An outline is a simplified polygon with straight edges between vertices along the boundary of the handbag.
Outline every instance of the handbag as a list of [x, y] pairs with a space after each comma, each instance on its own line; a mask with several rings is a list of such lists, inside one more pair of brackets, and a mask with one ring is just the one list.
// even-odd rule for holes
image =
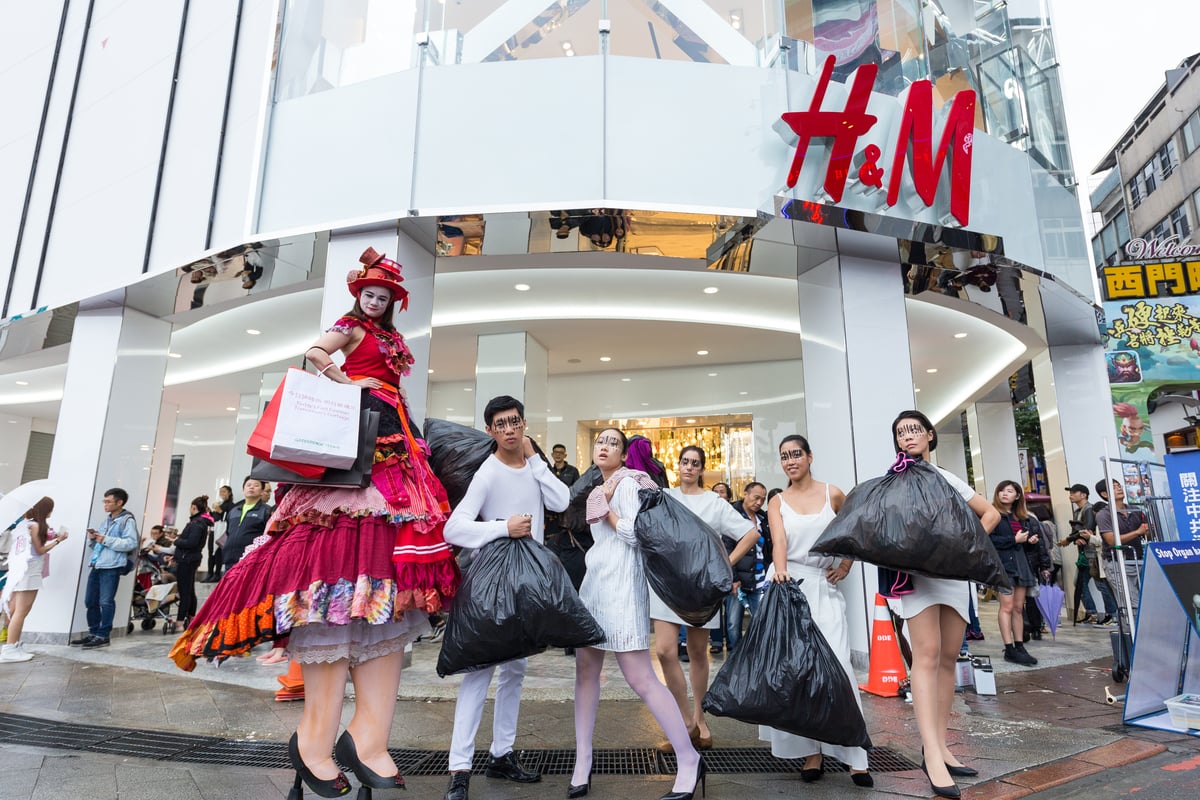
[[271, 459], [289, 461], [335, 469], [347, 469], [355, 464], [358, 452], [360, 413], [362, 409], [362, 388], [356, 385], [336, 383], [298, 369], [289, 369], [276, 393], [274, 402], [279, 406], [269, 454]]
[[246, 452], [260, 461], [270, 462], [306, 478], [320, 477], [324, 471], [323, 467], [291, 462], [281, 459], [272, 459], [271, 454], [271, 445], [278, 419], [279, 404], [283, 387], [282, 382], [267, 405], [248, 440]]
[[[360, 412], [357, 456], [354, 465], [345, 469], [322, 469], [319, 475], [311, 477], [289, 469], [274, 462], [256, 458], [253, 462], [250, 477], [260, 480], [283, 483], [315, 485], [345, 488], [363, 488], [370, 484], [380, 417], [380, 412], [365, 409]], [[218, 540], [219, 545], [223, 547], [223, 542]]]

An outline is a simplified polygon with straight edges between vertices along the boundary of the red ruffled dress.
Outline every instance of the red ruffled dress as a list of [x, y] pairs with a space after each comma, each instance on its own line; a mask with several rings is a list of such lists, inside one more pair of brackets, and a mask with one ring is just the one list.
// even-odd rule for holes
[[171, 657], [184, 671], [194, 669], [196, 658], [221, 658], [244, 654], [257, 644], [287, 638], [291, 658], [307, 663], [349, 659], [352, 665], [402, 649], [409, 641], [429, 630], [428, 613], [439, 611], [453, 597], [461, 577], [452, 553], [441, 534], [449, 509], [444, 488], [429, 468], [423, 442], [412, 434], [407, 407], [398, 393], [397, 380], [410, 372], [413, 359], [400, 334], [383, 330], [371, 321], [343, 316], [330, 330], [347, 334], [357, 326], [368, 334], [346, 359], [342, 369], [350, 378], [375, 377], [388, 386], [364, 392], [364, 407], [381, 412], [371, 483], [362, 490], [296, 485], [287, 491], [272, 517], [267, 532], [248, 549], [243, 559], [223, 577], [171, 651]]

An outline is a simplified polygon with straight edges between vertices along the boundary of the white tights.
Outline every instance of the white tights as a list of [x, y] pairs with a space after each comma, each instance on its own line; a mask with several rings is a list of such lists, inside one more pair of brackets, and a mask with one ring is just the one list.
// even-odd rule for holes
[[[677, 756], [678, 770], [673, 791], [691, 791], [695, 786], [700, 757], [692, 744], [687, 728], [674, 697], [654, 672], [648, 650], [615, 653], [618, 664], [628, 684], [644, 703], [665, 733]], [[575, 715], [576, 759], [571, 781], [574, 786], [589, 782], [592, 765], [592, 739], [600, 699], [600, 677], [606, 652], [590, 647], [576, 649]]]

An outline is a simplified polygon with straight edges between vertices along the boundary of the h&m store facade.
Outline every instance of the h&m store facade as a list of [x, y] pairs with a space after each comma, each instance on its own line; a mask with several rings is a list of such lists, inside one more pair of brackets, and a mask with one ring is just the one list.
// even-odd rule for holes
[[[968, 0], [861, 2], [586, 1], [437, 2], [225, 0], [201, 3], [96, 1], [13, 7], [4, 28], [24, 31], [0, 69], [17, 125], [15, 144], [0, 151], [8, 181], [0, 214], [12, 251], [0, 345], [2, 489], [44, 471], [59, 485], [55, 519], [77, 531], [96, 521], [103, 490], [123, 485], [143, 529], [186, 512], [188, 500], [248, 473], [244, 444], [263, 402], [321, 329], [350, 306], [344, 278], [368, 245], [402, 262], [411, 306], [398, 320], [420, 365], [405, 385], [415, 413], [479, 425], [486, 399], [505, 392], [525, 401], [531, 432], [586, 465], [591, 431], [612, 421], [650, 437], [668, 464], [684, 443], [701, 442], [710, 454], [709, 479], [784, 485], [775, 447], [784, 435], [801, 431], [812, 441], [816, 477], [847, 488], [882, 471], [893, 457], [888, 425], [899, 409], [921, 408], [940, 428], [940, 465], [966, 476], [966, 449], [981, 493], [1019, 474], [1012, 397], [1037, 390], [1050, 486], [1092, 481], [1112, 424], [1090, 272], [1059, 107], [1049, 19], [1016, 17], [1018, 3], [981, 12]], [[80, 627], [85, 537], [71, 537], [27, 626], [31, 637], [58, 642]], [[858, 570], [849, 585], [854, 648], [865, 651], [874, 572]]]

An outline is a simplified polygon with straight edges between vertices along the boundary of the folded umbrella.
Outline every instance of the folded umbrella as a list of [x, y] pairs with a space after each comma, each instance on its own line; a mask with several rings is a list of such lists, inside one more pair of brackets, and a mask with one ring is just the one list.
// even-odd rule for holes
[[1046, 623], [1050, 629], [1052, 636], [1056, 636], [1060, 613], [1063, 606], [1065, 595], [1064, 591], [1055, 584], [1051, 583], [1041, 585], [1035, 601]]

